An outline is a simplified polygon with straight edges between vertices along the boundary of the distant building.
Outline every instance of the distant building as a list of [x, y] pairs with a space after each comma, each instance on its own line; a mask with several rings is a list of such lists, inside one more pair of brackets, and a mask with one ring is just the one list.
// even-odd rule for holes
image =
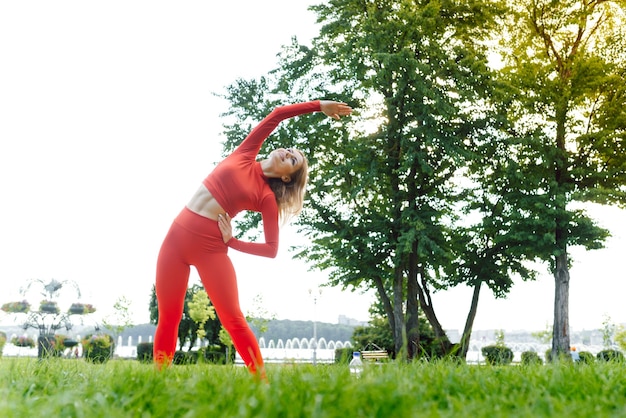
[[364, 321], [360, 321], [352, 318], [350, 318], [344, 315], [339, 315], [338, 318], [338, 323], [339, 325], [360, 326], [366, 326], [369, 324], [368, 323]]

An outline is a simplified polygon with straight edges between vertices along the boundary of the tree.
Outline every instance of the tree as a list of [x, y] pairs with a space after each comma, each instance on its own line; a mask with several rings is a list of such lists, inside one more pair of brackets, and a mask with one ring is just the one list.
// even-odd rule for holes
[[114, 314], [110, 315], [103, 319], [103, 326], [113, 332], [114, 336], [114, 341], [127, 328], [133, 325], [130, 309], [132, 302], [124, 296], [119, 296], [116, 300], [113, 306], [114, 310]]
[[619, 325], [616, 329], [614, 340], [615, 340], [615, 344], [617, 344], [622, 351], [626, 351], [626, 329], [623, 325]]
[[252, 329], [257, 332], [257, 338], [260, 338], [268, 329], [268, 324], [276, 318], [275, 313], [270, 312], [263, 307], [263, 300], [262, 295], [256, 295], [253, 300], [253, 305], [252, 310], [247, 313], [246, 319], [249, 323]]
[[[186, 293], [182, 317], [178, 329], [179, 349], [182, 350], [185, 344], [189, 343], [188, 351], [191, 351], [194, 343], [198, 337], [199, 325], [192, 317], [190, 313], [190, 302], [193, 306], [193, 300], [194, 296], [197, 292], [204, 291], [201, 285], [195, 284], [188, 288]], [[204, 335], [211, 345], [217, 345], [223, 348], [226, 347], [220, 342], [219, 335], [221, 325], [219, 318], [217, 316], [208, 318], [203, 327]], [[154, 324], [158, 324], [158, 306], [155, 288], [153, 284], [152, 289], [149, 307], [150, 315], [150, 323]]]
[[609, 233], [590, 218], [577, 202], [624, 205], [626, 201], [626, 152], [624, 139], [626, 132], [626, 64], [625, 1], [594, 0], [590, 1], [570, 0], [563, 1], [533, 0], [509, 2], [512, 10], [503, 15], [501, 52], [504, 65], [501, 74], [512, 90], [507, 102], [510, 118], [514, 123], [509, 133], [512, 143], [508, 171], [508, 190], [514, 190], [520, 215], [528, 220], [535, 219], [534, 226], [519, 233], [543, 260], [549, 263], [555, 282], [555, 295], [552, 352], [554, 358], [569, 351], [570, 341], [569, 320], [570, 246], [580, 245], [589, 250], [601, 248]]
[[208, 320], [216, 318], [215, 310], [211, 304], [206, 291], [202, 290], [198, 290], [193, 294], [192, 299], [189, 303], [189, 317], [197, 324], [198, 328], [197, 335], [201, 342], [205, 338], [206, 334], [205, 326]]
[[[319, 269], [329, 271], [329, 284], [349, 288], [376, 288], [394, 338], [394, 351], [409, 359], [417, 355], [419, 344], [418, 306], [423, 310], [444, 352], [452, 347], [435, 313], [430, 293], [463, 283], [475, 289], [463, 339], [468, 342], [481, 284], [486, 283], [496, 295], [503, 296], [510, 287], [512, 273], [532, 276], [519, 260], [522, 252], [509, 252], [510, 246], [484, 238], [497, 235], [506, 225], [496, 228], [485, 222], [469, 228], [459, 227], [459, 210], [481, 197], [469, 192], [475, 185], [462, 181], [471, 163], [490, 159], [482, 153], [493, 150], [486, 146], [502, 124], [492, 99], [495, 95], [485, 43], [499, 6], [495, 1], [482, 3], [432, 2], [337, 0], [314, 7], [323, 26], [311, 49], [295, 43], [283, 51], [279, 69], [258, 81], [239, 81], [227, 90], [232, 109], [227, 113], [238, 121], [226, 127], [227, 147], [234, 147], [249, 127], [240, 122], [260, 117], [281, 99], [292, 101], [315, 97], [330, 97], [351, 102], [361, 117], [358, 124], [327, 122], [318, 128], [316, 116], [301, 117], [280, 127], [275, 137], [295, 142], [309, 157], [312, 169], [307, 207], [298, 223], [311, 242], [297, 254]], [[477, 255], [470, 260], [465, 243], [474, 245]], [[484, 206], [484, 216], [490, 216], [498, 206]], [[250, 217], [244, 228], [254, 225]], [[274, 146], [272, 139], [265, 146]]]
[[230, 335], [226, 330], [222, 328], [219, 332], [218, 337], [221, 344], [225, 347], [226, 351], [225, 361], [228, 365], [231, 361], [234, 356], [234, 354], [233, 347], [234, 349], [234, 344]]
[[553, 334], [553, 330], [551, 325], [547, 324], [546, 325], [546, 329], [541, 331], [531, 332], [531, 336], [536, 339], [541, 343], [545, 344], [549, 344], [551, 342]]
[[614, 345], [613, 341], [613, 337], [617, 329], [617, 327], [611, 320], [610, 316], [606, 315], [605, 316], [602, 324], [603, 346], [604, 349], [611, 349]]
[[[352, 341], [356, 350], [365, 350], [371, 344], [386, 350], [392, 359], [396, 356], [394, 339], [391, 328], [384, 316], [378, 315], [373, 307], [372, 316], [367, 326], [360, 326], [355, 328], [352, 337]], [[419, 330], [420, 340], [419, 350], [421, 355], [427, 358], [441, 358], [447, 354], [441, 350], [441, 345], [437, 340], [433, 331], [429, 324], [425, 319], [422, 312], [420, 312]]]

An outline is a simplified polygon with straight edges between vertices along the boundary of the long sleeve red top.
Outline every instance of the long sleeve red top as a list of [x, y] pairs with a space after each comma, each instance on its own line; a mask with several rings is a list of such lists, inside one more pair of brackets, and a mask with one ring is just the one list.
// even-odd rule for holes
[[313, 101], [277, 107], [254, 128], [232, 154], [219, 163], [203, 182], [222, 208], [233, 218], [241, 211], [246, 210], [260, 212], [262, 216], [265, 243], [245, 242], [232, 237], [226, 244], [233, 249], [251, 254], [273, 258], [277, 255], [279, 241], [278, 208], [275, 196], [270, 187], [267, 178], [263, 173], [260, 162], [256, 161], [258, 153], [264, 141], [273, 131], [281, 121], [301, 114], [321, 111], [319, 101]]

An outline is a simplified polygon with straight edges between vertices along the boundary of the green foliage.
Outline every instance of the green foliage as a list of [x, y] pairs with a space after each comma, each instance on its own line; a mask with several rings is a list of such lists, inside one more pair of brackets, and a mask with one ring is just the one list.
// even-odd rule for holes
[[595, 359], [594, 355], [591, 353], [586, 351], [583, 351], [579, 352], [579, 362], [585, 364], [590, 364], [594, 363]]
[[270, 385], [258, 384], [243, 367], [206, 365], [175, 366], [159, 372], [153, 365], [130, 361], [113, 360], [96, 367], [86, 362], [60, 359], [43, 360], [19, 358], [0, 361], [0, 417], [88, 417], [92, 418], [145, 416], [156, 417], [212, 416], [248, 418], [257, 417], [360, 417], [545, 417], [564, 416], [587, 417], [622, 416], [626, 375], [621, 364], [603, 362], [584, 367], [573, 367], [567, 364], [556, 364], [549, 367], [482, 367], [444, 362], [389, 363], [384, 366], [367, 368], [357, 380], [344, 365], [266, 365]]
[[489, 346], [485, 346], [481, 348], [482, 355], [483, 355], [487, 363], [491, 365], [506, 365], [511, 363], [513, 359], [513, 353], [511, 349], [507, 347], [499, 345], [493, 345]]
[[259, 337], [268, 331], [269, 327], [269, 323], [274, 320], [276, 316], [274, 313], [270, 313], [264, 306], [262, 295], [256, 295], [253, 300], [253, 307], [251, 312], [246, 315], [246, 319], [249, 323], [251, 328], [257, 332], [257, 337]]
[[[223, 348], [220, 346], [214, 346], [207, 349], [189, 351], [176, 351], [173, 360], [173, 365], [191, 365], [208, 363], [215, 364], [226, 364], [227, 362], [225, 353], [221, 351], [215, 351]], [[232, 364], [234, 358], [230, 358], [228, 361]], [[232, 351], [233, 355], [234, 356], [234, 351]]]
[[7, 341], [7, 337], [5, 332], [0, 331], [0, 358], [2, 357], [3, 349]]
[[622, 351], [626, 351], [626, 329], [623, 325], [619, 325], [616, 330], [614, 338], [615, 343], [619, 346]]
[[[235, 355], [233, 348], [234, 348], [234, 344], [230, 335], [224, 328], [222, 328], [219, 333], [219, 340], [222, 345], [226, 347], [227, 353], [227, 361], [230, 361]], [[232, 351], [232, 356], [231, 354]]]
[[598, 361], [613, 362], [618, 362], [623, 363], [625, 359], [624, 354], [618, 350], [610, 349], [606, 349], [599, 352], [596, 357]]
[[392, 332], [386, 319], [381, 317], [373, 317], [370, 321], [368, 326], [360, 326], [355, 328], [352, 337], [352, 341], [354, 348], [350, 348], [350, 358], [352, 358], [352, 351], [360, 351], [365, 350], [368, 345], [373, 344], [388, 352], [391, 357], [395, 357], [395, 346]]
[[521, 353], [521, 364], [524, 365], [539, 365], [543, 364], [543, 361], [536, 352], [532, 351], [525, 351]]
[[553, 325], [547, 324], [546, 323], [546, 327], [544, 330], [540, 331], [533, 332], [532, 331], [531, 336], [536, 339], [541, 343], [548, 344], [551, 342], [553, 333], [552, 326]]
[[[472, 260], [464, 270], [449, 266], [451, 261], [473, 253], [458, 242], [449, 223], [455, 219], [459, 201], [470, 195], [462, 190], [456, 176], [478, 150], [474, 144], [491, 139], [490, 129], [499, 123], [490, 103], [493, 91], [484, 45], [481, 41], [499, 9], [487, 2], [470, 10], [458, 3], [409, 3], [402, 1], [375, 1], [365, 4], [355, 0], [341, 0], [312, 7], [318, 14], [321, 30], [310, 48], [295, 43], [283, 51], [280, 68], [258, 81], [240, 81], [230, 86], [226, 98], [231, 104], [228, 114], [236, 120], [226, 126], [227, 150], [234, 148], [243, 136], [250, 120], [259, 119], [277, 104], [312, 98], [325, 97], [348, 101], [362, 119], [342, 122], [325, 121], [317, 115], [307, 115], [285, 122], [265, 145], [268, 149], [279, 144], [290, 143], [305, 151], [313, 167], [308, 204], [299, 221], [311, 241], [298, 254], [320, 269], [330, 272], [329, 282], [333, 285], [376, 288], [390, 324], [397, 318], [417, 319], [417, 300], [429, 302], [432, 289], [490, 278], [489, 285], [496, 290], [510, 286], [507, 263], [499, 261], [493, 251]], [[405, 333], [412, 352], [419, 337], [414, 323], [393, 325], [394, 352], [402, 347]], [[444, 331], [433, 312], [428, 316], [443, 347], [450, 346]], [[426, 302], [421, 308], [433, 310]]]
[[83, 349], [83, 356], [88, 362], [95, 363], [103, 363], [112, 358], [115, 345], [113, 337], [108, 334], [89, 334], [81, 341]]
[[350, 361], [353, 357], [353, 352], [355, 351], [359, 351], [354, 348], [350, 347], [346, 347], [348, 348], [339, 348], [335, 349], [335, 356], [334, 354], [335, 363], [344, 365], [348, 365]]
[[69, 337], [65, 335], [61, 334], [55, 334], [54, 336], [54, 340], [52, 344], [53, 356], [55, 356], [60, 357], [68, 347], [66, 344], [67, 341], [71, 341]]
[[495, 344], [493, 345], [481, 347], [481, 351], [487, 363], [493, 365], [503, 365], [510, 364], [513, 359], [513, 351], [505, 345], [505, 335], [503, 330], [497, 330], [495, 333]]
[[546, 350], [545, 355], [545, 359], [547, 363], [558, 362], [571, 362], [572, 358], [570, 350], [564, 351], [559, 351], [558, 355], [555, 358], [554, 356], [551, 348]]
[[547, 349], [544, 354], [545, 361], [549, 363], [552, 362], [552, 349]]
[[119, 296], [116, 300], [113, 306], [114, 310], [113, 314], [103, 319], [103, 325], [108, 329], [112, 331], [116, 336], [122, 333], [127, 328], [133, 326], [132, 315], [130, 310], [132, 302], [124, 296]]
[[[393, 331], [395, 351], [399, 351], [408, 338], [410, 349], [419, 338], [412, 320], [417, 317], [417, 300], [445, 348], [447, 338], [430, 302], [432, 292], [463, 284], [478, 290], [484, 284], [498, 297], [505, 296], [516, 279], [531, 280], [537, 275], [528, 262], [539, 259], [549, 264], [552, 272], [569, 277], [569, 246], [579, 245], [589, 249], [601, 248], [609, 233], [581, 210], [571, 209], [571, 202], [592, 200], [601, 203], [626, 203], [626, 185], [624, 53], [625, 34], [614, 2], [452, 2], [409, 2], [397, 0], [338, 0], [313, 6], [321, 31], [310, 47], [294, 43], [282, 51], [279, 68], [258, 80], [239, 80], [228, 87], [225, 97], [229, 102], [226, 151], [233, 149], [249, 129], [251, 120], [259, 120], [278, 104], [320, 97], [349, 101], [356, 114], [344, 122], [327, 121], [318, 115], [307, 115], [285, 122], [265, 144], [265, 149], [289, 143], [305, 151], [312, 165], [310, 194], [299, 224], [311, 241], [297, 253], [316, 268], [330, 272], [329, 284], [350, 288], [375, 288]], [[565, 323], [558, 323], [554, 331], [554, 343], [562, 351], [570, 348]], [[247, 217], [241, 224], [253, 233], [259, 217]], [[568, 292], [568, 280], [559, 280], [557, 299]], [[501, 58], [502, 68], [494, 69], [488, 58]], [[566, 321], [568, 313], [559, 311], [558, 320]], [[472, 303], [468, 319], [476, 310], [477, 300]]]
[[198, 289], [193, 295], [191, 300], [188, 305], [189, 315], [192, 320], [197, 324], [198, 328], [197, 334], [199, 339], [201, 340], [205, 339], [206, 331], [204, 328], [208, 320], [216, 318], [215, 310], [211, 304], [207, 294], [203, 289]]
[[[352, 337], [352, 342], [355, 349], [350, 349], [350, 359], [352, 355], [352, 350], [357, 351], [372, 349], [371, 344], [372, 344], [388, 352], [391, 359], [396, 357], [394, 338], [387, 320], [380, 316], [374, 316], [370, 321], [368, 326], [355, 328]], [[434, 331], [422, 313], [419, 314], [419, 343], [417, 353], [417, 357], [428, 359], [439, 359], [445, 357], [448, 352], [444, 347], [446, 342], [435, 337]]]
[[613, 343], [612, 338], [617, 328], [617, 327], [612, 321], [609, 315], [605, 315], [602, 323], [602, 327], [603, 345], [605, 349], [609, 349]]
[[137, 360], [143, 363], [151, 363], [153, 360], [153, 351], [154, 343], [150, 342], [143, 342], [138, 344], [137, 345]]
[[548, 263], [555, 277], [555, 318], [553, 344], [559, 351], [566, 352], [569, 348], [567, 295], [569, 291], [570, 246], [583, 246], [588, 250], [601, 248], [610, 234], [582, 210], [572, 208], [572, 202], [593, 202], [601, 204], [626, 204], [626, 167], [624, 110], [626, 102], [623, 52], [626, 44], [621, 1], [581, 2], [576, 0], [531, 2], [516, 0], [508, 2], [509, 11], [501, 15], [501, 48], [497, 49], [504, 66], [497, 74], [504, 88], [502, 92], [509, 126], [506, 134], [509, 152], [489, 167], [503, 174], [494, 192], [519, 213], [516, 222], [510, 226], [516, 230], [520, 248]]
[[197, 364], [199, 355], [198, 351], [185, 351], [177, 350], [174, 355], [172, 363], [175, 365], [184, 365]]
[[[193, 345], [198, 337], [199, 325], [190, 317], [189, 305], [192, 301], [195, 294], [199, 291], [203, 291], [203, 286], [195, 284], [188, 288], [186, 292], [183, 313], [178, 329], [178, 339], [180, 343], [179, 349], [182, 350], [185, 345], [189, 343], [189, 352]], [[221, 324], [217, 316], [210, 316], [204, 325], [203, 329], [205, 334], [205, 337], [211, 345], [221, 345], [225, 348], [221, 343], [219, 337], [219, 333], [221, 328]], [[158, 306], [154, 284], [151, 290], [149, 307], [150, 315], [150, 322], [154, 324], [158, 324]]]
[[235, 356], [235, 352], [229, 348], [227, 351], [229, 356], [231, 357], [227, 357], [227, 354], [222, 351], [223, 347], [219, 346], [212, 346], [208, 350], [204, 350], [204, 361], [213, 364], [230, 364], [234, 362]]
[[505, 347], [505, 337], [504, 330], [496, 330], [495, 333], [495, 345], [499, 347]]

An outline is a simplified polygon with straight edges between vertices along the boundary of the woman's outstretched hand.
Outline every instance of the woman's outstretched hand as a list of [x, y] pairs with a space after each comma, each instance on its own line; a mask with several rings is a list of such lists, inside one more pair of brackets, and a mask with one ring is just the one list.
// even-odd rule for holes
[[228, 242], [233, 236], [232, 234], [231, 217], [226, 213], [218, 215], [218, 226], [222, 234], [224, 244]]
[[347, 116], [352, 112], [352, 108], [348, 104], [341, 102], [332, 101], [326, 100], [320, 100], [320, 106], [321, 110], [324, 114], [337, 120], [339, 120], [341, 116]]

